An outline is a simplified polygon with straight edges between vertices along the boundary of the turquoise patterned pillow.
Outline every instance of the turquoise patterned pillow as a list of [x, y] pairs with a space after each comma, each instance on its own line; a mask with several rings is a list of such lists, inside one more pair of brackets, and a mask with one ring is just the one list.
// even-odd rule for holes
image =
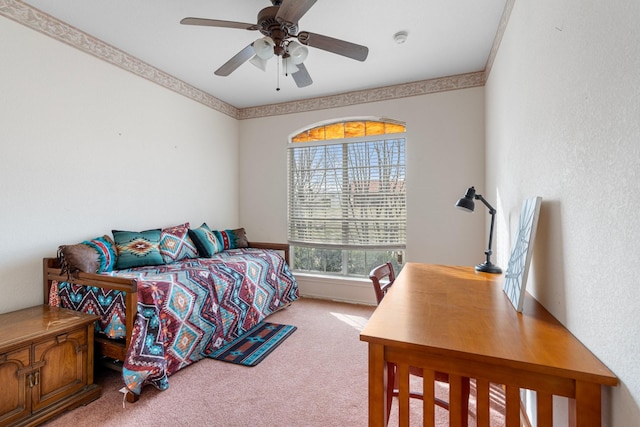
[[161, 232], [160, 228], [140, 232], [113, 230], [112, 232], [118, 252], [118, 257], [115, 269], [119, 270], [128, 268], [152, 265], [160, 265], [165, 264], [159, 250], [159, 245]]
[[196, 246], [200, 256], [209, 258], [213, 256], [214, 254], [223, 251], [218, 240], [215, 235], [205, 222], [198, 228], [189, 230], [189, 235]]
[[223, 250], [241, 248], [245, 248], [249, 246], [244, 227], [238, 229], [230, 230], [214, 231], [214, 233], [219, 242], [222, 249]]
[[187, 258], [198, 258], [198, 253], [197, 248], [188, 234], [190, 224], [188, 222], [183, 224], [162, 229], [160, 240], [159, 249], [162, 257], [165, 263], [168, 264]]

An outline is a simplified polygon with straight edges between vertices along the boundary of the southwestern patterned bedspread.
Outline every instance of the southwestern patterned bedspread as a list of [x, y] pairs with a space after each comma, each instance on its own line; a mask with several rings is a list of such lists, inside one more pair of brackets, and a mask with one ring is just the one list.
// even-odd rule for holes
[[[129, 349], [123, 364], [123, 377], [126, 387], [135, 394], [140, 394], [143, 385], [152, 384], [162, 390], [169, 388], [168, 377], [180, 369], [201, 359], [256, 325], [269, 315], [296, 300], [299, 294], [297, 284], [284, 259], [276, 251], [244, 248], [223, 251], [208, 258], [187, 259], [166, 265], [139, 267], [102, 274], [136, 279], [138, 284], [138, 308]], [[112, 338], [124, 337], [124, 306], [121, 292], [60, 283], [58, 292], [60, 303], [63, 307], [102, 315], [96, 329]]]

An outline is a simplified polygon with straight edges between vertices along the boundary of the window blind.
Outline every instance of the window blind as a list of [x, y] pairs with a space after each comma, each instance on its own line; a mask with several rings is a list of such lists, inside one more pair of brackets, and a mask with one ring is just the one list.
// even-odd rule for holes
[[300, 246], [333, 247], [347, 249], [405, 249], [406, 235], [405, 139], [385, 135], [385, 139], [355, 139], [309, 144], [291, 144], [288, 151], [289, 173], [288, 197], [289, 243]]

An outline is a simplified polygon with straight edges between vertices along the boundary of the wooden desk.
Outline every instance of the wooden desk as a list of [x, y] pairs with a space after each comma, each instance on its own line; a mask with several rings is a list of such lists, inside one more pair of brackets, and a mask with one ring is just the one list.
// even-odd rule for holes
[[570, 397], [570, 426], [601, 426], [601, 385], [616, 386], [617, 377], [531, 296], [527, 295], [523, 313], [517, 313], [502, 290], [503, 276], [475, 272], [474, 268], [407, 263], [402, 270], [392, 288], [375, 311], [359, 337], [369, 343], [369, 426], [386, 426], [385, 393], [386, 361], [396, 363], [400, 377], [400, 425], [408, 425], [408, 366], [424, 368], [424, 425], [433, 426], [433, 371], [450, 373], [451, 426], [459, 426], [460, 377], [476, 378], [478, 392], [477, 426], [489, 426], [489, 382], [504, 384], [506, 397], [506, 423], [508, 427], [520, 425], [520, 387], [537, 391], [537, 406], [538, 426], [551, 426], [553, 422], [552, 395]]

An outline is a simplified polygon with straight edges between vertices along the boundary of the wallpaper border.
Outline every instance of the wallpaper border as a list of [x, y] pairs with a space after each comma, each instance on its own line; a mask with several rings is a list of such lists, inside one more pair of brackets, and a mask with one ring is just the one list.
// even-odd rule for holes
[[239, 109], [197, 88], [134, 57], [119, 49], [89, 35], [80, 30], [18, 0], [0, 0], [0, 14], [5, 17], [139, 76], [227, 115], [240, 120], [332, 108], [394, 99], [481, 86], [485, 84], [515, 0], [507, 0], [498, 31], [485, 69], [477, 72], [383, 87], [309, 99]]
[[515, 3], [515, 0], [506, 0], [505, 7], [503, 11], [495, 37], [492, 46], [485, 68], [484, 72], [484, 76], [485, 84], [488, 79], [496, 56], [503, 37], [506, 30], [509, 19]]
[[18, 0], [0, 0], [0, 14], [14, 21], [66, 44], [148, 80], [237, 119], [239, 113], [239, 109], [200, 90], [179, 79], [150, 65], [133, 56], [49, 15]]
[[295, 113], [315, 110], [328, 109], [358, 104], [375, 102], [447, 91], [481, 86], [485, 85], [484, 71], [427, 80], [366, 90], [352, 92], [328, 96], [254, 107], [250, 107], [241, 109], [239, 119], [246, 119]]

